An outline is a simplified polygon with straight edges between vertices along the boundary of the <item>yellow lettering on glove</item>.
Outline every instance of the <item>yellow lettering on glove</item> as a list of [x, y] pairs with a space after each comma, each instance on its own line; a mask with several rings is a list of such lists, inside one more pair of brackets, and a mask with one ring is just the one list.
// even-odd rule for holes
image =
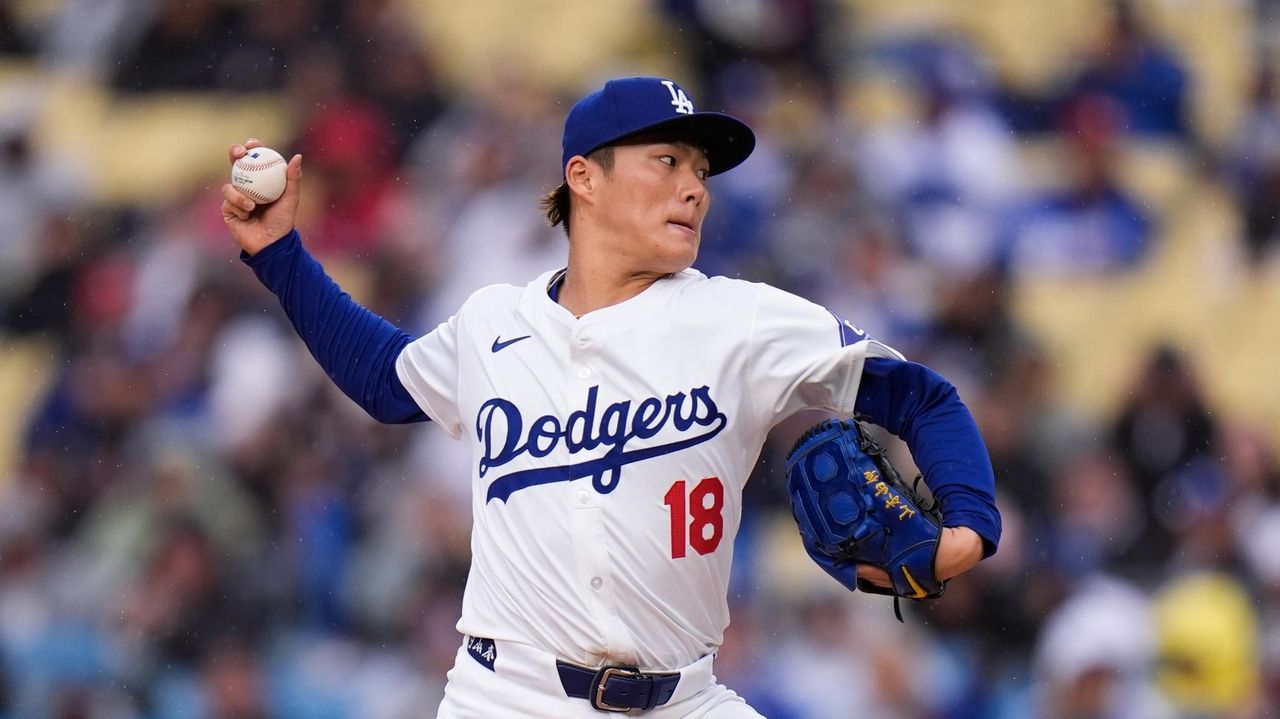
[[899, 514], [900, 521], [904, 521], [909, 518], [915, 516], [916, 513], [915, 510], [908, 506], [904, 505], [903, 506]]
[[889, 489], [884, 482], [880, 482], [875, 486], [874, 493], [875, 498], [889, 493]]
[[879, 480], [879, 476], [878, 471], [874, 470], [865, 470], [864, 473], [865, 483], [870, 484]]

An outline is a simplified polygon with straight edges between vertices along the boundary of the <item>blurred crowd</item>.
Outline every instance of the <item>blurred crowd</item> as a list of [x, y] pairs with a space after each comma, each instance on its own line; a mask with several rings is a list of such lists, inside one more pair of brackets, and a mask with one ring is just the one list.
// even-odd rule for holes
[[[1160, 242], [1166, 219], [1116, 180], [1117, 148], [1154, 137], [1233, 192], [1242, 253], [1272, 263], [1280, 227], [1280, 107], [1273, 68], [1260, 62], [1245, 122], [1225, 147], [1200, 136], [1188, 110], [1197, 90], [1184, 57], [1144, 24], [1139, 5], [1113, 4], [1105, 33], [1036, 92], [1002, 86], [980, 42], [942, 30], [855, 43], [840, 33], [850, 7], [814, 0], [771, 0], [742, 4], [663, 0], [652, 9], [688, 43], [686, 80], [701, 105], [735, 113], [755, 126], [760, 146], [745, 166], [715, 181], [699, 266], [704, 272], [769, 282], [823, 304], [954, 381], [979, 420], [995, 466], [1006, 532], [998, 554], [898, 626], [884, 601], [847, 593], [814, 569], [802, 583], [779, 580], [778, 561], [803, 563], [781, 485], [780, 455], [809, 416], [779, 426], [749, 484], [731, 594], [732, 618], [716, 675], [772, 719], [902, 718], [1247, 719], [1280, 715], [1280, 456], [1269, 432], [1212, 403], [1180, 337], [1153, 346], [1111, 417], [1081, 417], [1055, 386], [1055, 360], [1010, 310], [1012, 283], [1139, 271]], [[19, 457], [0, 485], [0, 717], [394, 718], [432, 716], [461, 637], [454, 630], [469, 553], [468, 459], [441, 431], [377, 425], [328, 383], [267, 293], [236, 258], [207, 186], [159, 207], [100, 207], [88, 201], [75, 169], [41, 161], [29, 117], [5, 113], [0, 130], [0, 342], [45, 351], [48, 382], [20, 420]], [[11, 20], [14, 4], [0, 0], [0, 54], [87, 73], [118, 94], [261, 89], [287, 95], [297, 123], [289, 151], [305, 153], [303, 238], [358, 300], [412, 333], [429, 332], [481, 284], [525, 281], [565, 260], [566, 241], [537, 214], [537, 197], [558, 182], [559, 133], [567, 103], [588, 87], [547, 89], [513, 68], [479, 93], [453, 93], [391, 1], [71, 0], [36, 30]], [[891, 68], [919, 101], [911, 122], [873, 123], [843, 112], [837, 97], [869, 67]], [[1028, 137], [1054, 137], [1068, 157], [1052, 187], [1031, 182], [1018, 147]], [[1273, 25], [1271, 2], [1253, 8], [1260, 34]]]

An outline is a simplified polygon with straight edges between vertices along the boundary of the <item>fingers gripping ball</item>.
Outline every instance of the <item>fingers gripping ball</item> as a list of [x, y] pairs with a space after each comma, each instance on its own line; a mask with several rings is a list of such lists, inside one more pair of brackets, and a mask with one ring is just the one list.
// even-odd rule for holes
[[[946, 584], [935, 577], [934, 566], [943, 520], [934, 502], [921, 500], [914, 488], [904, 483], [879, 446], [868, 436], [859, 422], [828, 420], [814, 426], [801, 437], [786, 459], [788, 494], [805, 548], [820, 566], [848, 588], [915, 599], [941, 596]], [[893, 582], [890, 590], [856, 577], [856, 564], [869, 564], [885, 570]]]
[[287, 161], [277, 152], [263, 146], [250, 149], [234, 163], [232, 170], [232, 185], [257, 203], [264, 204], [274, 202], [282, 195], [286, 184]]

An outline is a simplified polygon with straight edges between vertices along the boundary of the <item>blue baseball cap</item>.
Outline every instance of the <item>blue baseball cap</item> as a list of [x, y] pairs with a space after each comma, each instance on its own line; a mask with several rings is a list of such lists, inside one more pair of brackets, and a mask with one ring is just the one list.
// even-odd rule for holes
[[722, 173], [742, 163], [755, 148], [755, 136], [749, 125], [729, 115], [715, 112], [695, 112], [693, 104], [681, 87], [671, 80], [655, 77], [633, 77], [609, 80], [602, 88], [584, 97], [575, 104], [566, 118], [562, 143], [562, 170], [575, 155], [585, 156], [597, 149], [645, 132], [676, 130], [691, 136], [706, 150], [710, 166], [709, 175]]

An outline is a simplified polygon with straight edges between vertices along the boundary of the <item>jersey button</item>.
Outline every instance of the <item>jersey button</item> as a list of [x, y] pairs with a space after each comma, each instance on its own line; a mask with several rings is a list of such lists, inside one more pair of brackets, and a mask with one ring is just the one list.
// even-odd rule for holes
[[585, 366], [579, 366], [576, 370], [576, 375], [578, 378], [583, 380], [588, 379], [591, 375], [591, 369]]
[[590, 500], [590, 496], [586, 490], [581, 490], [578, 495], [579, 502], [584, 505], [589, 504]]
[[591, 587], [595, 590], [601, 589], [603, 585], [603, 579], [597, 576], [592, 578], [590, 582]]
[[580, 346], [584, 346], [588, 345], [590, 341], [589, 337], [585, 335], [581, 335], [576, 339], [576, 343]]

